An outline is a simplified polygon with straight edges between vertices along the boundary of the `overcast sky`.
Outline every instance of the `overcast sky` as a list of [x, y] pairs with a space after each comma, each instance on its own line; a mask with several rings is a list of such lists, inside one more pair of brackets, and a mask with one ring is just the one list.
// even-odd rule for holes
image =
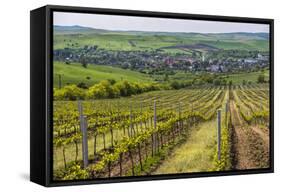
[[76, 13], [58, 12], [54, 12], [54, 25], [68, 26], [77, 25], [94, 28], [111, 30], [138, 31], [147, 31], [170, 32], [186, 32], [209, 33], [220, 33], [243, 32], [264, 32], [269, 33], [269, 25], [265, 24], [236, 23], [227, 22], [207, 21], [189, 20], [177, 19], [155, 18], [141, 17], [104, 15], [94, 14]]

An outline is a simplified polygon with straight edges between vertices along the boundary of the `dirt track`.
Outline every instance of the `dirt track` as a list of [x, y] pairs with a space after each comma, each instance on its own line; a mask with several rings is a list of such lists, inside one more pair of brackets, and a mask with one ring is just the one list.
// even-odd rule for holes
[[241, 116], [233, 100], [232, 102], [231, 100], [230, 106], [233, 130], [233, 141], [234, 163], [234, 169], [241, 170], [247, 169], [264, 168], [269, 166], [268, 161], [269, 163], [269, 137], [267, 133], [257, 126], [251, 126], [246, 123]]

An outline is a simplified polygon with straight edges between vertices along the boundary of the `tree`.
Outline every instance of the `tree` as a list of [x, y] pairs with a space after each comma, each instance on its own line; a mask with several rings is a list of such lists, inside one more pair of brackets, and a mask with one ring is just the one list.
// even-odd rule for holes
[[231, 79], [228, 84], [229, 84], [229, 87], [231, 87], [233, 83]]
[[81, 56], [80, 59], [80, 61], [79, 61], [85, 69], [86, 68], [87, 68], [88, 63], [87, 62], [86, 58], [83, 56]]
[[57, 100], [73, 100], [84, 99], [85, 95], [85, 90], [84, 90], [80, 88], [75, 85], [68, 85], [60, 89], [54, 89], [54, 99]]
[[84, 89], [88, 89], [88, 86], [83, 82], [81, 82], [77, 84], [77, 87]]
[[164, 81], [168, 81], [169, 79], [169, 77], [167, 73], [165, 73], [164, 80]]
[[265, 80], [265, 76], [262, 74], [258, 76], [257, 82], [260, 83], [265, 83], [266, 81]]
[[120, 90], [120, 95], [123, 96], [129, 96], [133, 94], [133, 92], [131, 84], [127, 81], [122, 81], [117, 83], [113, 86]]
[[222, 83], [220, 79], [215, 79], [214, 81], [214, 85], [218, 85], [216, 86], [221, 85], [221, 83]]
[[173, 81], [170, 85], [173, 89], [180, 89], [181, 88], [181, 84], [177, 81]]
[[88, 64], [85, 62], [83, 62], [82, 65], [84, 68], [88, 68], [87, 67]]
[[87, 97], [91, 99], [98, 99], [105, 98], [107, 97], [106, 88], [102, 85], [100, 83], [98, 84], [93, 85], [95, 86], [90, 87], [87, 93]]
[[112, 85], [114, 85], [116, 82], [116, 80], [114, 79], [107, 79], [108, 82]]
[[99, 83], [94, 85], [95, 86], [90, 87], [88, 92], [87, 93], [88, 98], [92, 99], [92, 98], [96, 99], [109, 98], [115, 98], [120, 96], [120, 90], [115, 86], [111, 85], [111, 84], [108, 80], [104, 80]]

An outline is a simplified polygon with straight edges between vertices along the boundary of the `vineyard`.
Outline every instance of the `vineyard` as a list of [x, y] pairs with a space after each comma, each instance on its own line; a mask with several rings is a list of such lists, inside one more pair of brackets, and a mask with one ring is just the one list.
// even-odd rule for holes
[[[192, 138], [198, 129], [204, 130], [209, 129], [207, 134], [214, 133], [210, 139], [208, 158], [211, 163], [202, 170], [195, 166], [191, 169], [177, 170], [173, 173], [193, 171], [220, 171], [234, 169], [268, 167], [269, 111], [269, 90], [267, 84], [263, 85], [252, 84], [244, 86], [210, 86], [176, 90], [154, 91], [133, 96], [114, 99], [106, 99], [78, 101], [54, 101], [53, 122], [53, 171], [55, 180], [88, 179], [111, 177], [148, 175], [155, 174], [166, 174], [171, 172], [166, 169], [165, 161], [174, 165], [176, 156], [172, 154], [178, 149], [190, 147], [189, 141], [202, 142], [205, 138], [200, 137]], [[183, 162], [185, 167], [189, 166], [188, 162]], [[240, 148], [242, 144], [245, 152]], [[192, 153], [188, 153], [192, 159]], [[209, 126], [214, 126], [212, 130]], [[246, 139], [248, 144], [244, 144]]]

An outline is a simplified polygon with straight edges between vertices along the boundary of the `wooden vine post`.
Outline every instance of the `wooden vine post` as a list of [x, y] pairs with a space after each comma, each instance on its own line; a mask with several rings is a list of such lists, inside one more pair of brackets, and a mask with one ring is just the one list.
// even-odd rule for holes
[[87, 130], [87, 120], [86, 116], [83, 115], [83, 109], [82, 102], [80, 101], [78, 101], [79, 118], [80, 122], [80, 127], [82, 134], [82, 152], [83, 166], [85, 169], [88, 165], [88, 147]]
[[227, 128], [228, 119], [227, 121], [228, 117], [228, 108], [229, 104], [228, 106], [229, 100], [227, 99], [225, 106], [225, 124]]
[[129, 137], [133, 137], [133, 124], [132, 120], [133, 116], [132, 111], [132, 102], [130, 105], [130, 133]]
[[221, 110], [220, 108], [217, 112], [217, 124], [218, 122], [217, 129], [217, 152], [218, 160], [222, 159], [221, 158]]
[[[154, 128], [156, 131], [157, 127], [157, 109], [156, 106], [157, 108], [156, 103], [156, 99], [154, 102]], [[159, 153], [159, 140], [158, 135], [159, 137], [158, 132], [158, 131], [154, 134], [155, 148], [155, 152], [157, 148], [158, 151]]]
[[195, 118], [193, 112], [193, 103], [191, 103], [191, 115], [192, 113], [191, 122], [191, 126], [195, 125], [194, 124]]
[[140, 125], [140, 130], [142, 133], [142, 102], [140, 102], [140, 118], [141, 116]]
[[[154, 112], [153, 119], [153, 126], [154, 130], [156, 130], [157, 124], [157, 118], [156, 103], [156, 99], [154, 102], [153, 108]], [[153, 144], [153, 148], [152, 146], [153, 150], [152, 148], [153, 154], [156, 150], [155, 151], [156, 147], [156, 135], [154, 132], [152, 138], [153, 142], [152, 140]]]
[[182, 127], [181, 113], [181, 102], [179, 102], [179, 112], [178, 110], [179, 114], [179, 132], [181, 132], [183, 125]]

